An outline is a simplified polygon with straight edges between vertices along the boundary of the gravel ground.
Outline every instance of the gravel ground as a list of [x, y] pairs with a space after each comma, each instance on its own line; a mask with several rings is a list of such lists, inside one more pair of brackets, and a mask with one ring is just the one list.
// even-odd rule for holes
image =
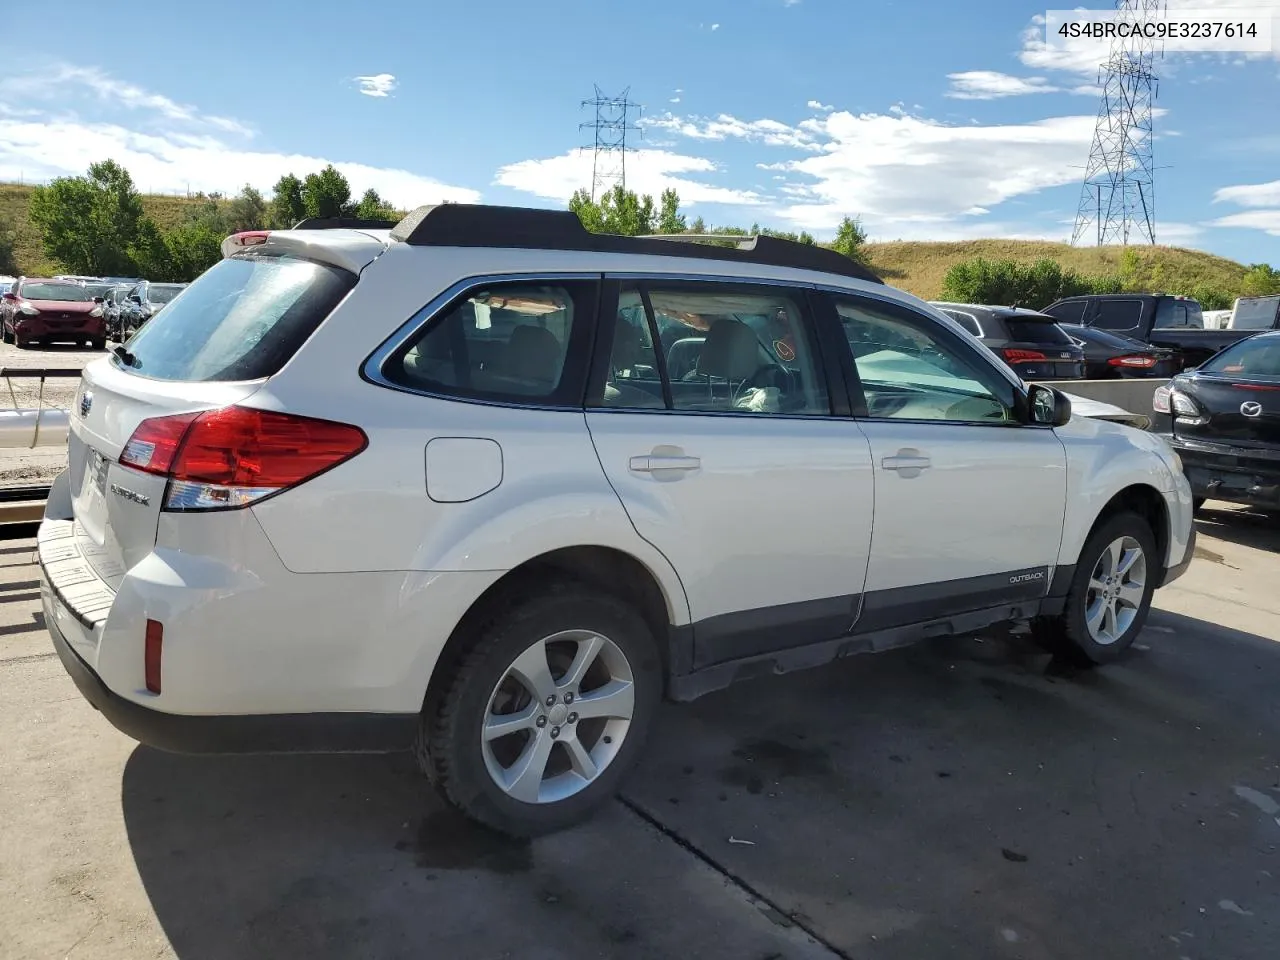
[[[103, 352], [65, 347], [53, 347], [42, 349], [20, 349], [12, 345], [0, 343], [0, 367], [9, 375], [0, 387], [0, 410], [17, 408], [34, 409], [41, 403], [47, 408], [68, 409], [73, 400], [79, 383], [75, 378], [50, 379], [44, 383], [42, 395], [40, 380], [36, 377], [13, 375], [14, 370], [44, 368], [68, 369], [81, 368], [91, 360], [102, 356]], [[65, 448], [58, 446], [29, 449], [16, 448], [0, 449], [0, 487], [12, 485], [27, 485], [51, 482], [66, 465]]]

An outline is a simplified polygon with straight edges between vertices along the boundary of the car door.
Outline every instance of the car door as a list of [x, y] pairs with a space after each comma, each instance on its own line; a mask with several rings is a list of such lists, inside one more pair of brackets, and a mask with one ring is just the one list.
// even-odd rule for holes
[[1066, 498], [1066, 450], [1051, 428], [1024, 424], [1025, 394], [962, 335], [912, 308], [869, 296], [832, 294], [827, 301], [845, 336], [856, 377], [860, 424], [869, 441], [874, 462], [875, 518], [859, 632], [884, 629], [1045, 596], [1060, 545]]
[[858, 612], [871, 539], [873, 481], [869, 445], [847, 408], [847, 395], [830, 347], [822, 353], [804, 289], [713, 280], [695, 282], [656, 279], [610, 281], [603, 316], [617, 316], [613, 329], [601, 328], [586, 419], [602, 466], [638, 533], [668, 558], [686, 588], [693, 624], [692, 669], [848, 635]]

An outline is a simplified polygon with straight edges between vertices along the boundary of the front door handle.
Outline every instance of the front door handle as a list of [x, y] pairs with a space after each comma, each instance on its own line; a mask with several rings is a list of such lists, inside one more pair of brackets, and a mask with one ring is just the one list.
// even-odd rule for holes
[[651, 473], [661, 471], [692, 471], [700, 468], [700, 458], [688, 456], [669, 456], [649, 455], [632, 457], [629, 464], [630, 470], [643, 473]]
[[905, 448], [898, 451], [896, 455], [882, 459], [881, 464], [883, 469], [895, 471], [903, 478], [908, 479], [919, 476], [921, 472], [931, 466], [931, 460], [916, 449]]

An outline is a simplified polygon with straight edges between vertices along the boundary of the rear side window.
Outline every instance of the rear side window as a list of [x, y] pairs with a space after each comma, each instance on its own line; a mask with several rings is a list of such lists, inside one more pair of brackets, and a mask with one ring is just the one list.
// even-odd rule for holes
[[974, 336], [980, 338], [984, 335], [978, 320], [973, 314], [946, 308], [943, 312], [962, 326], [968, 332]]
[[392, 383], [415, 390], [483, 400], [562, 405], [581, 405], [581, 384], [576, 382], [576, 365], [567, 359], [590, 321], [596, 286], [592, 281], [557, 283], [509, 283], [480, 286], [465, 294], [436, 317], [390, 356], [380, 371]]
[[224, 259], [200, 276], [164, 309], [144, 325], [126, 346], [130, 356], [116, 364], [151, 379], [196, 382], [251, 380], [273, 376], [288, 361], [356, 283], [356, 275], [339, 268], [298, 258], [260, 255]]
[[1099, 300], [1092, 325], [1106, 329], [1124, 332], [1140, 328], [1142, 312], [1142, 300]]
[[1004, 323], [1008, 330], [1010, 341], [1036, 343], [1058, 346], [1072, 346], [1071, 338], [1055, 323], [1049, 320], [1039, 320], [1009, 317], [1004, 317]]
[[1167, 299], [1161, 299], [1158, 304], [1153, 326], [1157, 329], [1180, 328], [1186, 328], [1189, 322], [1186, 302]]
[[1080, 300], [1062, 302], [1049, 307], [1044, 311], [1062, 322], [1075, 323], [1082, 323], [1088, 301]]

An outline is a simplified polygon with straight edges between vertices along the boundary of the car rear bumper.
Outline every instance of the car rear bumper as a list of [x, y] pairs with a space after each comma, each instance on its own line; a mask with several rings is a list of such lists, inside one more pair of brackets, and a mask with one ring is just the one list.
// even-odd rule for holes
[[[412, 742], [426, 689], [452, 626], [500, 574], [410, 572], [295, 574], [283, 567], [250, 510], [199, 516], [162, 514], [158, 547], [124, 574], [114, 589], [95, 574], [80, 545], [83, 535], [70, 520], [46, 518], [37, 538], [44, 619], [62, 662], [86, 698], [125, 734], [164, 750], [206, 753], [275, 752], [384, 752], [407, 748]], [[145, 640], [149, 619], [162, 623], [161, 693], [146, 689]], [[168, 527], [179, 524], [183, 549], [166, 546], [179, 536]]]
[[115, 694], [69, 644], [49, 606], [61, 602], [51, 590], [45, 589], [45, 615], [54, 648], [67, 672], [85, 699], [121, 732], [149, 746], [166, 751], [185, 753], [367, 752], [393, 752], [410, 748], [417, 726], [418, 714], [335, 713], [228, 716], [199, 716], [170, 714], [140, 705]]
[[1183, 462], [1184, 470], [1195, 497], [1219, 500], [1280, 510], [1280, 450], [1270, 457], [1258, 455], [1258, 451], [1222, 444], [1209, 444], [1202, 441], [1188, 442], [1166, 434], [1168, 440]]

